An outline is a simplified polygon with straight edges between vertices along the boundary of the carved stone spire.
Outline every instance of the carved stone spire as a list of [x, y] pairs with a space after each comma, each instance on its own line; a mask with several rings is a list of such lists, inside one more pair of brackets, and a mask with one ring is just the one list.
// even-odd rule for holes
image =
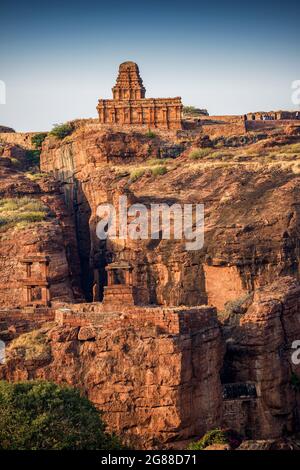
[[155, 128], [170, 129], [182, 129], [182, 123], [181, 119], [182, 113], [182, 105], [180, 97], [170, 98], [145, 98], [146, 91], [140, 76], [138, 65], [130, 61], [122, 63], [119, 67], [119, 72], [116, 84], [112, 89], [113, 95], [113, 99], [99, 99], [97, 107], [100, 123], [103, 124], [122, 126], [134, 125], [147, 127], [149, 129]]
[[128, 61], [123, 63], [119, 67], [119, 72], [116, 84], [112, 89], [113, 95], [113, 99], [117, 101], [124, 100], [136, 100], [145, 98], [145, 93], [146, 91], [139, 73], [139, 69], [137, 64], [133, 62]]

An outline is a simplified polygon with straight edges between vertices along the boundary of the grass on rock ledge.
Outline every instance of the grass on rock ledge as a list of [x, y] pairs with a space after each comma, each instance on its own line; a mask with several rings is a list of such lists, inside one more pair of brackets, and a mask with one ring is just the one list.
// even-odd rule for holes
[[44, 221], [50, 209], [46, 206], [39, 200], [33, 198], [25, 197], [20, 198], [8, 198], [0, 199], [0, 229], [5, 228], [5, 229], [14, 227], [18, 226], [23, 228], [25, 226], [31, 223]]
[[48, 176], [47, 173], [39, 172], [29, 172], [25, 173], [26, 177], [32, 181], [36, 181], [40, 180], [40, 179]]
[[46, 336], [47, 330], [45, 329], [41, 329], [39, 330], [34, 330], [34, 331], [22, 334], [11, 342], [7, 348], [7, 353], [11, 355], [11, 356], [15, 355], [22, 358], [26, 360], [46, 360], [51, 357], [51, 353], [49, 343]]
[[166, 174], [168, 171], [167, 167], [163, 165], [156, 165], [158, 166], [139, 167], [135, 168], [134, 167], [130, 173], [130, 181], [133, 182], [137, 181], [140, 178], [146, 174], [156, 177], [159, 176]]
[[[234, 169], [243, 168], [245, 171], [258, 172], [268, 171], [273, 172], [289, 172], [297, 176], [300, 174], [300, 142], [296, 142], [288, 144], [263, 147], [257, 147], [257, 143], [246, 145], [242, 147], [231, 148], [225, 147], [216, 149], [216, 147], [202, 148], [192, 148], [187, 151], [183, 159], [153, 158], [144, 161], [139, 164], [133, 164], [111, 165], [110, 167], [114, 172], [117, 178], [128, 178], [129, 183], [133, 183], [144, 177], [159, 177], [168, 174], [173, 170], [179, 169], [183, 173], [196, 174], [204, 171], [218, 169]], [[225, 194], [222, 199], [222, 203], [229, 202]]]

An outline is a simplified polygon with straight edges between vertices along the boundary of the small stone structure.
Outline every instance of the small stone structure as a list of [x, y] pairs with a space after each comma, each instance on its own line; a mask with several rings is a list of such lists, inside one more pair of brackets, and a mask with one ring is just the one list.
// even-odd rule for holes
[[244, 115], [244, 119], [247, 120], [260, 120], [264, 121], [281, 120], [299, 120], [300, 118], [300, 112], [298, 111], [271, 111], [267, 112], [251, 112]]
[[240, 399], [253, 398], [257, 398], [257, 394], [256, 387], [255, 383], [247, 382], [243, 382], [245, 383], [228, 383], [223, 385], [223, 399], [225, 400]]
[[112, 263], [105, 267], [107, 273], [108, 285], [104, 287], [104, 294], [103, 303], [112, 305], [116, 304], [129, 305], [135, 305], [134, 292], [133, 281], [132, 276], [132, 272], [133, 268], [129, 263], [122, 261], [118, 262]]
[[119, 68], [119, 73], [116, 84], [112, 89], [113, 95], [113, 99], [99, 99], [97, 110], [98, 110], [100, 123], [105, 124], [132, 125], [145, 125], [151, 128], [174, 129], [182, 129], [182, 105], [180, 97], [172, 98], [145, 98], [146, 91], [139, 73], [139, 69], [137, 64], [129, 61], [121, 64]]
[[223, 426], [227, 428], [235, 429], [236, 431], [249, 438], [257, 435], [258, 420], [255, 417], [257, 416], [259, 404], [259, 399], [257, 395], [256, 384], [252, 382], [245, 382], [243, 383], [229, 383], [223, 385]]
[[50, 302], [50, 297], [48, 277], [48, 273], [49, 257], [42, 255], [34, 255], [25, 258], [21, 261], [26, 267], [26, 277], [22, 281], [24, 293], [23, 305], [27, 306], [32, 305], [39, 305], [48, 306]]

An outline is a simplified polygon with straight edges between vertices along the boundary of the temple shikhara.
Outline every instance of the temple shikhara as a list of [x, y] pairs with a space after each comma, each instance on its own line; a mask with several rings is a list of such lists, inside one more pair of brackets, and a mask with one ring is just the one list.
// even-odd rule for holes
[[119, 72], [116, 84], [112, 89], [113, 95], [113, 99], [99, 99], [97, 110], [98, 110], [100, 123], [105, 124], [134, 125], [145, 125], [151, 128], [174, 129], [182, 129], [182, 105], [180, 97], [170, 98], [145, 98], [146, 91], [140, 76], [138, 65], [133, 62], [124, 62], [119, 67]]

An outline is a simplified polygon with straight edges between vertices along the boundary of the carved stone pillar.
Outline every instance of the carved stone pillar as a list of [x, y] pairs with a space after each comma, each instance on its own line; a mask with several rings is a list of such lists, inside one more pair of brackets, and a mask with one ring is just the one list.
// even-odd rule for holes
[[26, 263], [26, 277], [29, 278], [31, 277], [31, 271], [32, 263]]
[[143, 110], [141, 106], [138, 112], [139, 119], [139, 123], [143, 124]]
[[114, 107], [111, 111], [111, 122], [114, 123], [116, 122], [116, 111]]
[[167, 114], [167, 107], [164, 107], [162, 110], [163, 125], [167, 127], [168, 127]]

